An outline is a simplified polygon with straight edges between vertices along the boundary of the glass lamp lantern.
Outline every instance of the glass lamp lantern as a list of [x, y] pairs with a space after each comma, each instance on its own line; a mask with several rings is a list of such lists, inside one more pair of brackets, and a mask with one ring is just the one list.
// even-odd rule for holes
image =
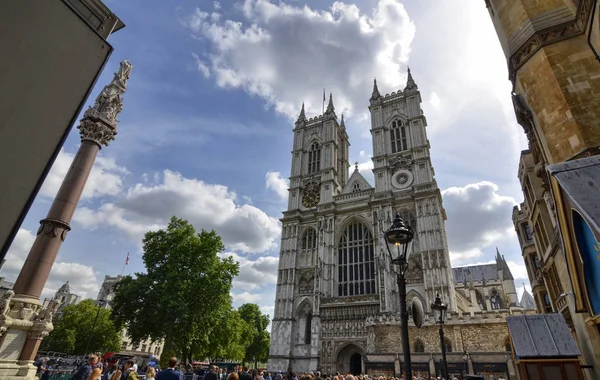
[[431, 306], [432, 309], [434, 314], [434, 318], [436, 323], [442, 324], [445, 322], [447, 309], [447, 305], [442, 302], [439, 293], [436, 296], [435, 301]]
[[392, 258], [392, 264], [400, 266], [400, 273], [404, 274], [408, 266], [408, 253], [409, 243], [413, 240], [414, 234], [411, 228], [403, 221], [398, 213], [397, 213], [391, 226], [384, 234], [385, 243], [389, 253]]

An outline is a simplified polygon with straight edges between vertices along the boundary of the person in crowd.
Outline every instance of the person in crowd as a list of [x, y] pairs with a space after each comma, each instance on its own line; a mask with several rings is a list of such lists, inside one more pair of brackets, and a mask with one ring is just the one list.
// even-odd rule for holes
[[219, 380], [219, 376], [217, 375], [216, 370], [217, 370], [215, 365], [211, 365], [209, 369], [209, 372], [205, 374], [204, 379], [205, 380]]
[[94, 355], [89, 355], [87, 363], [81, 366], [73, 376], [70, 380], [87, 380], [87, 379], [91, 373], [93, 368], [95, 368], [98, 362], [98, 356]]
[[239, 376], [239, 380], [253, 380], [253, 377], [251, 373], [249, 372], [248, 367], [243, 367], [243, 371], [242, 372]]
[[155, 380], [156, 374], [155, 368], [148, 366], [145, 373], [146, 380]]
[[123, 368], [124, 368], [123, 373], [121, 377], [121, 380], [138, 380], [139, 378], [136, 371], [137, 366], [136, 363], [132, 360], [127, 360]]
[[93, 368], [91, 372], [88, 376], [86, 380], [96, 380], [100, 379], [102, 373], [102, 369], [96, 366], [96, 367]]
[[175, 369], [178, 362], [176, 357], [171, 357], [168, 362], [168, 368], [161, 371], [156, 375], [156, 380], [183, 380], [183, 374]]
[[117, 371], [118, 369], [118, 365], [115, 363], [114, 363], [103, 373], [101, 379], [104, 380], [111, 380], [113, 373]]

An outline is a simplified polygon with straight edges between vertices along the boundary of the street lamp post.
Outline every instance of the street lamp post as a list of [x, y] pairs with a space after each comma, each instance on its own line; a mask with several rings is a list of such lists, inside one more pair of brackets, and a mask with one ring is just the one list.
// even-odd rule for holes
[[447, 309], [447, 305], [442, 302], [439, 293], [438, 293], [435, 299], [435, 302], [431, 305], [434, 315], [435, 322], [439, 325], [439, 330], [441, 349], [442, 355], [443, 377], [448, 380], [448, 371], [446, 354], [446, 350], [443, 327], [445, 320]]
[[99, 303], [97, 311], [95, 318], [93, 322], [92, 328], [88, 337], [84, 354], [89, 356], [89, 354], [88, 350], [91, 343], [94, 332], [99, 316], [100, 313], [103, 308], [103, 306], [104, 300], [99, 300]]
[[464, 367], [464, 376], [462, 377], [466, 377], [466, 376], [468, 372], [468, 359], [469, 355], [467, 351], [464, 351], [463, 357]]
[[392, 264], [398, 265], [399, 269], [397, 276], [397, 282], [399, 290], [402, 340], [405, 370], [405, 379], [412, 379], [412, 372], [408, 331], [408, 316], [406, 302], [406, 281], [404, 276], [408, 266], [408, 253], [409, 243], [413, 240], [414, 234], [411, 228], [401, 219], [399, 214], [396, 214], [392, 225], [384, 234], [385, 242], [389, 253], [392, 258]]

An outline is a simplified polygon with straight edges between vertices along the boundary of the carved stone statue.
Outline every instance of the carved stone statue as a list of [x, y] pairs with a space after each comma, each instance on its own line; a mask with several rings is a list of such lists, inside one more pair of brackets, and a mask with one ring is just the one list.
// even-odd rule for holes
[[401, 157], [397, 157], [390, 162], [389, 167], [390, 171], [393, 173], [401, 169], [405, 170], [409, 170], [412, 166], [413, 161], [408, 157], [400, 156]]
[[7, 290], [0, 298], [0, 315], [2, 315], [6, 316], [10, 310], [10, 302], [14, 295], [15, 295], [14, 291], [10, 290]]
[[84, 114], [84, 117], [100, 116], [110, 123], [115, 123], [117, 115], [122, 110], [123, 104], [121, 96], [126, 90], [126, 84], [132, 69], [132, 65], [126, 60], [120, 63], [120, 68], [118, 72], [114, 74], [113, 80], [107, 85], [103, 89], [96, 99], [94, 106], [89, 108]]
[[53, 316], [59, 308], [60, 304], [57, 300], [51, 300], [46, 308], [41, 311], [36, 318], [36, 321], [51, 323], [52, 321]]

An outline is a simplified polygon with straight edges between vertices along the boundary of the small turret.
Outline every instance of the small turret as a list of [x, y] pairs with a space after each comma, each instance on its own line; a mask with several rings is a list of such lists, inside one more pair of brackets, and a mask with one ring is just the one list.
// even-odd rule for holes
[[408, 73], [407, 83], [405, 88], [404, 91], [418, 90], [418, 87], [415, 82], [413, 78], [411, 72], [409, 67], [407, 71]]
[[341, 117], [340, 128], [344, 130], [346, 128], [345, 125], [344, 116], [342, 113]]
[[333, 103], [332, 97], [332, 93], [330, 93], [329, 102], [327, 108], [325, 112], [326, 115], [334, 114], [335, 113], [335, 109]]
[[379, 92], [377, 84], [376, 79], [374, 79], [374, 83], [373, 88], [372, 95], [370, 99], [370, 103], [372, 104], [376, 102], [381, 99], [381, 96]]
[[303, 101], [300, 113], [298, 118], [297, 123], [302, 122], [303, 122], [307, 121], [305, 113], [305, 108], [304, 103]]

